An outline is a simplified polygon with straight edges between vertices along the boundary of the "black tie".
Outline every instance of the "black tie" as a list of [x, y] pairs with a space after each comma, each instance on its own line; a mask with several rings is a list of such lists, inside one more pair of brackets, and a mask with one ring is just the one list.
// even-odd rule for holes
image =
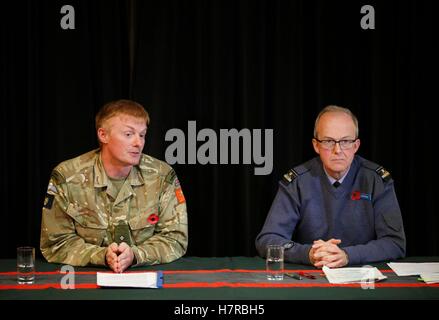
[[333, 184], [334, 187], [337, 188], [342, 184], [338, 181], [335, 181]]

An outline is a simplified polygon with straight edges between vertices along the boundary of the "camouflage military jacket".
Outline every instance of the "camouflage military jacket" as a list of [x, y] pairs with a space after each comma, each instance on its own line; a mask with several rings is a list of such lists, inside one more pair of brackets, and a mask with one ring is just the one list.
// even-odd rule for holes
[[[100, 150], [98, 149], [61, 163], [52, 172], [42, 212], [42, 219], [40, 249], [47, 261], [77, 266], [94, 265], [104, 265], [106, 249], [113, 242], [125, 242], [130, 244], [138, 264], [152, 264], [167, 263], [177, 259], [185, 254], [188, 241], [186, 202], [178, 179], [173, 169], [165, 163], [147, 155], [143, 154], [138, 165], [133, 167], [119, 192], [107, 177], [101, 161]], [[125, 225], [127, 231], [124, 237], [115, 234], [121, 224]]]

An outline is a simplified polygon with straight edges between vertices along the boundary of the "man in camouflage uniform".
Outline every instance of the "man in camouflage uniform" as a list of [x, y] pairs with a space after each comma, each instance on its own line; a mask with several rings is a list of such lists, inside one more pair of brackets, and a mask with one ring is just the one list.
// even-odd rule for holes
[[100, 148], [59, 164], [52, 173], [43, 207], [40, 248], [47, 261], [77, 266], [94, 265], [107, 265], [116, 272], [122, 272], [132, 265], [168, 263], [177, 259], [185, 254], [188, 242], [187, 217], [186, 202], [178, 179], [173, 169], [165, 163], [150, 156], [142, 154], [149, 118], [147, 113], [142, 106], [135, 102], [127, 100], [119, 100], [105, 105], [96, 116], [96, 127]]

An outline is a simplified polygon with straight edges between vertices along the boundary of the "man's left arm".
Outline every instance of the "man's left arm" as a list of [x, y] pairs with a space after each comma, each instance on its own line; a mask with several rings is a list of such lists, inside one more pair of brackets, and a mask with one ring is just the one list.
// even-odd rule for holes
[[380, 261], [393, 260], [404, 257], [406, 249], [406, 240], [403, 225], [402, 217], [399, 205], [394, 188], [393, 179], [385, 183], [382, 192], [376, 195], [376, 199], [373, 199], [373, 203], [376, 239], [370, 241], [366, 244], [350, 246], [342, 248], [347, 254], [351, 265], [358, 264], [362, 264]]
[[133, 265], [139, 265], [146, 264], [151, 265], [155, 264], [168, 263], [180, 258], [186, 253], [188, 242], [188, 227], [186, 202], [179, 181], [172, 169], [164, 181], [161, 193], [159, 203], [158, 221], [155, 226], [154, 235], [149, 238], [142, 243], [132, 247], [134, 254], [134, 258]]

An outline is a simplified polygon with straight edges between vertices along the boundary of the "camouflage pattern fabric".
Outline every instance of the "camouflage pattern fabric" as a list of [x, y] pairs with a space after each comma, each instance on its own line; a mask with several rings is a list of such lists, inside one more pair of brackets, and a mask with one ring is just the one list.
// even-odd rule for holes
[[143, 154], [138, 165], [133, 167], [119, 192], [107, 176], [102, 165], [99, 148], [70, 160], [61, 163], [52, 172], [42, 212], [42, 219], [40, 248], [43, 255], [49, 262], [68, 264], [74, 266], [105, 265], [105, 255], [107, 247], [114, 242], [125, 242], [131, 246], [135, 256], [136, 265], [168, 263], [177, 259], [185, 254], [188, 242], [187, 215], [186, 202], [178, 179], [173, 169], [167, 164], [150, 156]]

